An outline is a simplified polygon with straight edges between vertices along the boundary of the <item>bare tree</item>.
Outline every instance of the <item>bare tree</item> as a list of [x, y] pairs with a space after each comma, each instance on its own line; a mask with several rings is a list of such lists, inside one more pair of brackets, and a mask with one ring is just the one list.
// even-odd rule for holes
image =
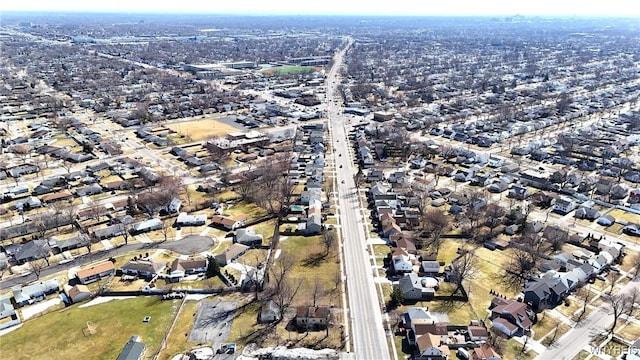
[[577, 322], [580, 322], [586, 314], [587, 307], [589, 303], [591, 295], [590, 286], [591, 285], [587, 285], [582, 287], [577, 291], [577, 297], [582, 299], [583, 306], [580, 314], [579, 314], [577, 318]]
[[287, 278], [279, 283], [279, 287], [274, 294], [272, 298], [278, 308], [280, 317], [278, 318], [282, 319], [287, 309], [291, 304], [295, 298], [298, 292], [302, 285], [301, 279], [295, 280]]
[[551, 246], [551, 249], [555, 252], [560, 250], [564, 244], [568, 239], [568, 233], [556, 227], [547, 228], [547, 229], [544, 233], [544, 237], [547, 239]]
[[81, 245], [86, 247], [89, 254], [91, 253], [92, 247], [92, 241], [91, 236], [86, 233], [82, 231], [79, 234], [78, 238]]
[[428, 211], [423, 215], [421, 220], [422, 224], [422, 228], [428, 237], [428, 245], [437, 253], [441, 247], [442, 241], [441, 235], [448, 230], [450, 226], [450, 221], [443, 211], [437, 209], [433, 209]]
[[461, 255], [453, 261], [450, 265], [452, 276], [455, 284], [455, 288], [451, 294], [452, 296], [463, 290], [463, 281], [471, 281], [475, 279], [478, 273], [477, 258], [476, 258], [472, 249], [461, 248]]
[[531, 251], [517, 247], [511, 248], [511, 257], [502, 277], [502, 281], [508, 284], [516, 286], [520, 286], [534, 271], [536, 258]]
[[162, 228], [160, 230], [163, 236], [163, 241], [166, 242], [168, 241], [168, 235], [170, 234], [172, 226], [171, 222], [166, 219], [165, 219], [162, 224]]
[[43, 259], [37, 259], [30, 261], [29, 264], [33, 272], [36, 276], [36, 279], [39, 279], [42, 269], [43, 269], [47, 266], [48, 266]]
[[317, 300], [323, 295], [325, 290], [322, 284], [318, 278], [316, 277], [313, 282], [311, 294], [312, 294], [313, 307], [315, 307], [317, 303]]
[[325, 255], [328, 255], [330, 251], [334, 246], [336, 241], [336, 235], [334, 230], [329, 230], [327, 229], [322, 232], [321, 236], [321, 240], [325, 251]]
[[546, 346], [551, 346], [554, 344], [555, 344], [558, 334], [561, 322], [558, 320], [556, 320], [553, 332], [550, 338], [546, 341], [549, 344]]
[[60, 165], [60, 166], [66, 170], [68, 176], [69, 175], [70, 175], [74, 165], [75, 164], [65, 159], [63, 159], [63, 160]]
[[131, 225], [128, 223], [124, 223], [126, 224], [121, 224], [123, 228], [124, 231], [123, 231], [122, 235], [125, 242], [125, 245], [128, 244], [128, 240], [130, 235]]
[[631, 291], [627, 294], [626, 295], [628, 306], [626, 314], [629, 317], [634, 317], [635, 315], [636, 309], [635, 305], [637, 304], [640, 297], [640, 289], [637, 288], [639, 287], [633, 287]]
[[506, 212], [503, 207], [494, 203], [492, 203], [486, 206], [485, 215], [486, 219], [485, 224], [489, 227], [492, 237], [493, 235], [494, 229], [503, 223], [504, 216], [506, 216]]
[[628, 298], [620, 294], [612, 294], [605, 297], [606, 302], [611, 308], [613, 312], [613, 323], [609, 331], [609, 334], [613, 334], [617, 324], [619, 318], [624, 312], [628, 304]]
[[276, 292], [278, 291], [287, 277], [289, 273], [295, 265], [296, 261], [295, 257], [291, 254], [287, 252], [282, 252], [280, 256], [270, 268], [271, 279], [273, 282], [273, 286]]
[[640, 273], [640, 253], [638, 253], [631, 258], [631, 265], [633, 269], [634, 267], [633, 275], [634, 279], [637, 279], [639, 277]]

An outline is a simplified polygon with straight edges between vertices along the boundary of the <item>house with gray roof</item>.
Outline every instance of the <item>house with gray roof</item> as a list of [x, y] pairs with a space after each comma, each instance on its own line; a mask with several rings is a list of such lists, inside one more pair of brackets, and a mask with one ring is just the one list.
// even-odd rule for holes
[[11, 295], [6, 295], [1, 297], [0, 298], [0, 330], [19, 324], [20, 320], [13, 305], [11, 301]]
[[280, 319], [280, 313], [277, 305], [273, 300], [269, 299], [262, 305], [258, 321], [261, 323], [271, 323], [276, 321]]
[[112, 225], [99, 229], [95, 229], [92, 234], [95, 239], [102, 240], [111, 238], [123, 235], [126, 230], [124, 224], [121, 223]]
[[141, 342], [141, 338], [137, 335], [133, 335], [128, 341], [125, 345], [123, 349], [118, 356], [116, 360], [141, 360], [146, 348], [145, 343]]
[[53, 278], [42, 282], [36, 283], [19, 288], [13, 290], [13, 296], [18, 307], [20, 307], [44, 300], [46, 296], [55, 293], [59, 291], [60, 287], [57, 279]]
[[263, 234], [256, 234], [254, 228], [241, 228], [237, 230], [234, 238], [234, 242], [237, 243], [243, 244], [248, 246], [252, 246], [261, 245], [263, 241]]
[[421, 280], [416, 273], [409, 273], [402, 277], [398, 282], [398, 288], [402, 291], [405, 300], [427, 300], [432, 298], [435, 294], [435, 290], [432, 288], [423, 288]]
[[30, 261], [41, 259], [45, 258], [51, 255], [51, 250], [47, 241], [38, 239], [37, 240], [33, 240], [22, 245], [17, 249], [13, 256], [15, 260], [18, 264], [23, 264]]
[[162, 229], [163, 225], [162, 219], [154, 218], [146, 220], [133, 224], [131, 230], [131, 234], [138, 234], [158, 230]]
[[551, 277], [536, 279], [528, 283], [524, 290], [524, 301], [532, 307], [536, 311], [540, 311], [545, 309], [552, 308], [556, 306], [563, 301], [569, 290], [569, 289], [559, 278]]

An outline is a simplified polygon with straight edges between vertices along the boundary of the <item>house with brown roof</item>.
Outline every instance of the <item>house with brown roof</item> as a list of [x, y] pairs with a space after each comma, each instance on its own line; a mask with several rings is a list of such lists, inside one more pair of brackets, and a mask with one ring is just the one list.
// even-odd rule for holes
[[81, 270], [77, 272], [76, 276], [81, 284], [85, 285], [99, 280], [102, 278], [112, 275], [115, 271], [114, 265], [111, 261], [107, 261]]
[[517, 335], [521, 335], [529, 332], [531, 328], [535, 314], [526, 304], [515, 299], [504, 299], [500, 297], [494, 297], [489, 308], [491, 310], [491, 314], [490, 318], [493, 322], [492, 327], [509, 337]]
[[237, 215], [232, 217], [228, 216], [220, 215], [214, 215], [212, 218], [212, 224], [216, 226], [222, 227], [228, 230], [234, 230], [240, 227], [244, 226], [247, 220], [247, 215]]
[[249, 246], [242, 244], [236, 243], [233, 244], [222, 252], [214, 256], [215, 260], [217, 261], [220, 266], [225, 266], [230, 263], [234, 261], [248, 251], [250, 248]]
[[493, 349], [489, 343], [485, 342], [479, 347], [474, 349], [471, 359], [474, 360], [501, 360], [501, 358], [497, 352]]
[[417, 337], [416, 342], [416, 349], [414, 355], [414, 360], [448, 360], [449, 358], [450, 352], [448, 347], [442, 343], [439, 336], [430, 333], [426, 333]]
[[190, 275], [205, 273], [207, 268], [207, 259], [176, 259], [171, 263], [170, 272], [170, 278], [174, 281], [178, 281], [185, 276]]
[[65, 291], [71, 302], [75, 304], [90, 298], [91, 296], [91, 292], [86, 285], [78, 284]]
[[69, 190], [66, 189], [53, 193], [46, 194], [41, 196], [40, 199], [43, 203], [50, 203], [65, 200], [69, 200], [73, 198], [73, 195]]
[[323, 329], [327, 327], [330, 319], [330, 308], [325, 306], [318, 306], [314, 307], [304, 306], [300, 306], [296, 308], [296, 325], [300, 328], [308, 330], [316, 330]]

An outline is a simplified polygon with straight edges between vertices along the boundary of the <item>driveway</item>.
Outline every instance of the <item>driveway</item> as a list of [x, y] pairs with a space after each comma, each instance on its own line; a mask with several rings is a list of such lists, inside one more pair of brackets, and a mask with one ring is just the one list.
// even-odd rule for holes
[[206, 343], [210, 343], [214, 351], [227, 341], [232, 320], [234, 319], [237, 302], [226, 302], [218, 300], [208, 300], [202, 301], [194, 324], [188, 338], [188, 342]]

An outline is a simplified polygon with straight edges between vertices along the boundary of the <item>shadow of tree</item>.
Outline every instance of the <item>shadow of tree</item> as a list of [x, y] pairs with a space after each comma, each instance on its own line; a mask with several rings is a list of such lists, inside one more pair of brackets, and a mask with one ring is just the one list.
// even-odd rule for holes
[[302, 261], [302, 266], [307, 267], [316, 267], [320, 265], [326, 258], [327, 254], [323, 252], [319, 252], [317, 253], [310, 254], [303, 260]]

